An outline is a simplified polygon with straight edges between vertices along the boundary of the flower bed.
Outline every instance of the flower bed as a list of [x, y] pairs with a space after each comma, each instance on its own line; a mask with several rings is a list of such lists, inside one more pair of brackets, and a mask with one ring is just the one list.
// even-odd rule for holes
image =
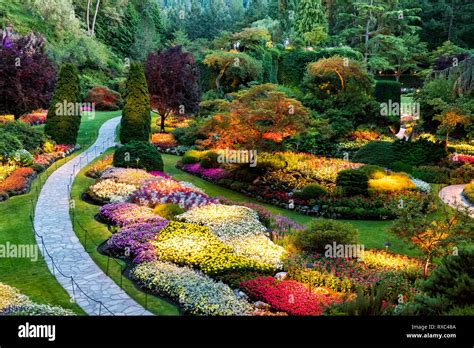
[[114, 225], [121, 227], [131, 224], [146, 222], [151, 223], [158, 223], [164, 220], [163, 218], [153, 213], [153, 210], [149, 208], [130, 203], [119, 202], [121, 203], [113, 203], [105, 205], [99, 209], [99, 217], [109, 224]]
[[249, 208], [241, 206], [233, 206], [214, 204], [195, 208], [183, 214], [177, 216], [177, 219], [187, 222], [206, 226], [217, 238], [233, 249], [236, 254], [251, 259], [260, 263], [270, 264], [277, 268], [281, 268], [282, 264], [282, 259], [286, 253], [283, 248], [273, 243], [267, 236], [267, 230], [260, 222], [257, 213]]
[[94, 201], [100, 204], [104, 204], [108, 202], [122, 202], [126, 201], [129, 196], [137, 189], [137, 186], [127, 184], [110, 179], [104, 179], [106, 180], [101, 180], [90, 186], [88, 192], [89, 197]]
[[104, 171], [112, 166], [113, 160], [113, 155], [107, 155], [95, 162], [94, 163], [94, 164], [90, 166], [85, 175], [89, 177], [94, 178], [96, 179], [100, 177]]
[[474, 155], [469, 155], [457, 154], [455, 155], [451, 155], [450, 158], [452, 161], [457, 163], [464, 164], [468, 163], [470, 164], [474, 164]]
[[151, 243], [156, 249], [156, 254], [159, 260], [172, 262], [181, 265], [189, 266], [200, 269], [205, 273], [211, 275], [216, 275], [238, 270], [245, 271], [268, 271], [273, 272], [274, 268], [272, 265], [259, 263], [244, 257], [239, 256], [234, 252], [232, 248], [226, 245], [212, 234], [207, 227], [192, 224], [176, 222], [170, 222]]
[[232, 315], [247, 315], [253, 311], [252, 306], [246, 301], [237, 297], [230, 287], [188, 267], [181, 267], [168, 263], [156, 261], [155, 262], [143, 263], [135, 267], [131, 275], [137, 280], [140, 285], [158, 295], [166, 296], [176, 301], [183, 307], [186, 312], [196, 315], [219, 315], [223, 316]]
[[341, 303], [342, 299], [341, 295], [329, 292], [325, 293], [315, 293], [303, 284], [292, 280], [287, 280], [279, 281], [272, 277], [260, 277], [256, 279], [241, 283], [243, 290], [252, 298], [269, 304], [274, 310], [286, 312], [291, 315], [300, 316], [307, 316], [322, 315], [327, 307], [336, 304]]
[[474, 180], [470, 182], [472, 183], [466, 185], [463, 190], [463, 195], [469, 203], [474, 204]]
[[27, 296], [21, 294], [17, 289], [5, 284], [0, 283], [0, 314], [6, 309], [11, 306], [17, 306], [27, 304], [29, 301]]
[[49, 110], [36, 110], [26, 114], [20, 116], [19, 121], [26, 123], [33, 126], [36, 125], [40, 125], [45, 124], [48, 111]]
[[36, 175], [36, 172], [32, 169], [28, 167], [20, 168], [14, 170], [11, 175], [1, 182], [0, 183], [0, 193], [5, 193], [9, 196], [19, 195], [26, 193], [29, 189], [30, 184]]
[[217, 200], [208, 196], [200, 190], [190, 185], [170, 179], [166, 179], [158, 182], [149, 182], [145, 184], [132, 194], [130, 198], [131, 202], [133, 202], [143, 206], [154, 207], [159, 204], [167, 203], [176, 204], [184, 209], [188, 209], [217, 202]]
[[168, 133], [153, 133], [152, 136], [151, 143], [158, 148], [163, 151], [167, 149], [172, 148], [178, 146], [178, 144], [173, 135], [174, 134]]
[[104, 171], [100, 177], [102, 179], [110, 179], [120, 183], [123, 183], [139, 187], [149, 181], [159, 181], [164, 179], [159, 176], [152, 175], [144, 170], [131, 168], [120, 168], [112, 167]]
[[200, 176], [210, 181], [218, 181], [227, 178], [232, 175], [223, 168], [202, 168], [198, 162], [194, 164], [189, 164], [182, 166], [185, 171], [194, 175]]
[[140, 223], [129, 225], [123, 228], [118, 232], [112, 235], [110, 239], [107, 242], [107, 247], [110, 252], [119, 257], [131, 257], [134, 263], [138, 263], [152, 261], [156, 260], [154, 248], [151, 242], [156, 236], [168, 223], [168, 221], [163, 219], [162, 221], [151, 223]]

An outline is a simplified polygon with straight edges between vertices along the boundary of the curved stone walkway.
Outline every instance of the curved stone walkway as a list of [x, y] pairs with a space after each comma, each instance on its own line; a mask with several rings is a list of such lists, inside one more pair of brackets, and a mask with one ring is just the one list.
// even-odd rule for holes
[[[88, 149], [56, 170], [46, 181], [40, 193], [35, 209], [34, 225], [37, 235], [35, 235], [39, 248], [43, 254], [43, 242], [49, 254], [54, 260], [55, 268], [47, 255], [43, 256], [49, 268], [63, 288], [69, 293], [71, 300], [76, 302], [88, 315], [152, 315], [131, 298], [112, 280], [100, 269], [85, 250], [74, 232], [69, 211], [71, 185], [77, 173], [90, 162], [108, 148], [114, 145], [115, 133], [116, 128], [120, 121], [120, 117], [116, 117], [104, 123], [100, 129], [96, 142]], [[76, 285], [72, 284], [71, 275], [74, 279]], [[99, 301], [104, 305], [98, 303], [92, 299]], [[78, 290], [77, 285], [83, 290]]]
[[467, 206], [469, 213], [470, 217], [474, 217], [474, 206], [472, 205], [463, 197], [462, 192], [464, 188], [465, 184], [460, 185], [453, 185], [445, 187], [439, 192], [439, 196], [442, 201], [447, 204], [456, 209], [462, 209]]

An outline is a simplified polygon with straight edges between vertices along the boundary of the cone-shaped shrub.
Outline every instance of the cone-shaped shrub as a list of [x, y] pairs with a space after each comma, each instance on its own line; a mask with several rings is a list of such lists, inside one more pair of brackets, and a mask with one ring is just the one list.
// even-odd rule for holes
[[124, 106], [122, 116], [120, 134], [120, 141], [124, 144], [133, 141], [141, 141], [148, 142], [150, 137], [151, 129], [150, 102], [147, 83], [142, 65], [139, 63], [133, 63], [130, 68], [129, 76], [126, 85], [126, 93], [124, 101]]
[[80, 99], [80, 87], [78, 74], [74, 65], [70, 64], [66, 64], [61, 69], [47, 116], [45, 128], [45, 133], [51, 137], [57, 144], [76, 144], [78, 132], [81, 124]]

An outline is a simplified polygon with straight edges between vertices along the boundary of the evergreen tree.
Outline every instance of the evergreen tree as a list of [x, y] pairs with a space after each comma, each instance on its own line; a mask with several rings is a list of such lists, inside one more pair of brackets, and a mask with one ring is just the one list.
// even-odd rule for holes
[[124, 144], [135, 140], [148, 142], [150, 137], [151, 129], [150, 102], [147, 83], [142, 65], [139, 63], [132, 63], [130, 69], [128, 78], [126, 84], [126, 94], [124, 100], [124, 105], [121, 123], [120, 134], [120, 141]]
[[298, 3], [295, 15], [295, 29], [297, 33], [308, 41], [319, 41], [318, 38], [321, 39], [328, 30], [328, 23], [325, 12], [320, 0], [300, 0]]
[[61, 68], [58, 79], [48, 113], [45, 128], [45, 133], [51, 137], [57, 144], [66, 144], [75, 145], [77, 140], [78, 131], [81, 123], [80, 100], [80, 83], [77, 70], [75, 66], [71, 64], [66, 64]]

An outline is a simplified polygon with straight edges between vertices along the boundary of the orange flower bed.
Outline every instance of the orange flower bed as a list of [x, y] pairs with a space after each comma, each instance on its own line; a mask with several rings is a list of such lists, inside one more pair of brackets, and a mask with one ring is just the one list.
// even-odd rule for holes
[[28, 182], [26, 179], [34, 173], [33, 169], [26, 167], [17, 169], [8, 177], [0, 184], [0, 192], [17, 191], [24, 190]]
[[154, 133], [152, 136], [152, 141], [151, 139], [152, 144], [163, 149], [171, 148], [174, 147], [178, 146], [178, 144], [175, 139], [172, 133]]

